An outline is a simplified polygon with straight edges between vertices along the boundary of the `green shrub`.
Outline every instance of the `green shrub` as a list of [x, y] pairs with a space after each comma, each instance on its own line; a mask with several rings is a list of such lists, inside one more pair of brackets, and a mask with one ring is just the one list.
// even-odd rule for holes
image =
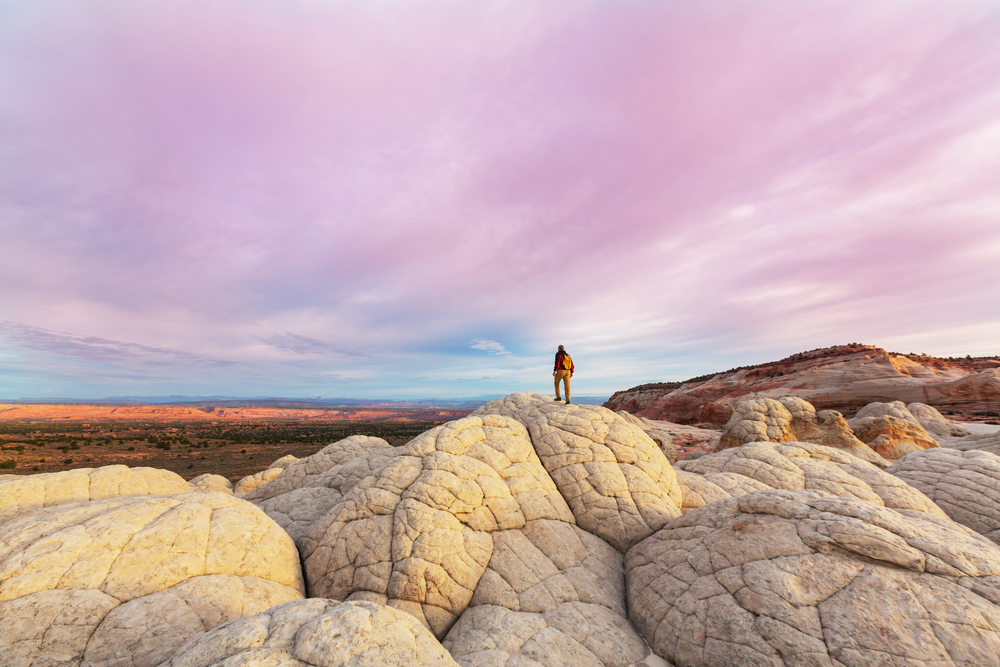
[[0, 462], [0, 469], [14, 469], [16, 466], [16, 462], [13, 460], [9, 460]]

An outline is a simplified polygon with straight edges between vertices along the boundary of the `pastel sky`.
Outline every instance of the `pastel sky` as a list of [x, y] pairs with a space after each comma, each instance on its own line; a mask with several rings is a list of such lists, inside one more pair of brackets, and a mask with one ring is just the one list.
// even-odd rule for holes
[[679, 379], [850, 341], [942, 356], [1000, 354], [1000, 1], [655, 0], [447, 1], [316, 0], [0, 2], [0, 398], [194, 395], [368, 397], [462, 397], [551, 389], [552, 354], [563, 343], [577, 361], [574, 394], [604, 395], [642, 382]]

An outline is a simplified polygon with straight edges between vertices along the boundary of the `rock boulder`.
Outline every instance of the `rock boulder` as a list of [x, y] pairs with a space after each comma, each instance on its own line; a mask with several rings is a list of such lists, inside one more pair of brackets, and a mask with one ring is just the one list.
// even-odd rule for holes
[[855, 435], [884, 458], [894, 461], [913, 451], [938, 447], [938, 443], [924, 428], [902, 402], [896, 401], [889, 403], [872, 402], [863, 408], [848, 422]]
[[390, 607], [361, 602], [338, 602], [323, 598], [288, 602], [274, 607], [263, 613], [231, 621], [197, 637], [180, 647], [161, 667], [332, 667], [341, 665], [352, 667], [415, 666], [426, 667], [459, 667], [433, 635], [410, 615]]
[[928, 496], [951, 518], [996, 542], [1000, 542], [1000, 456], [989, 452], [975, 450], [961, 451], [945, 448], [935, 448], [913, 452], [903, 457], [886, 471], [896, 476]]
[[188, 639], [218, 623], [303, 596], [304, 588], [298, 556], [289, 537], [259, 509], [228, 494], [199, 492], [175, 495], [125, 497], [36, 507], [4, 516], [0, 528], [0, 663], [6, 665], [79, 664], [151, 667]]
[[594, 406], [565, 405], [554, 402], [550, 395], [519, 393], [490, 402], [475, 411], [474, 415], [500, 414], [514, 418], [526, 426], [535, 451], [568, 503], [580, 527], [604, 539], [623, 552], [630, 546], [680, 515], [681, 493], [671, 466], [658, 446], [639, 428], [607, 409]]
[[625, 561], [630, 615], [642, 635], [658, 654], [680, 667], [743, 665], [783, 667], [794, 665], [994, 665], [1000, 650], [1000, 547], [952, 520], [926, 513], [891, 510], [856, 498], [805, 490], [767, 490], [719, 501], [688, 513], [629, 550]]
[[831, 410], [817, 412], [809, 402], [795, 397], [782, 397], [778, 399], [756, 398], [740, 401], [726, 425], [717, 447], [717, 451], [740, 446], [749, 442], [787, 442], [794, 441], [814, 443], [845, 450], [856, 456], [883, 468], [889, 464], [855, 436], [841, 414]]

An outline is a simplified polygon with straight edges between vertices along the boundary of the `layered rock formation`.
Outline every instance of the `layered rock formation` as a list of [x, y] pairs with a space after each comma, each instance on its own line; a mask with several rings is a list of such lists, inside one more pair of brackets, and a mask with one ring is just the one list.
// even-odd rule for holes
[[720, 373], [687, 381], [676, 387], [651, 388], [647, 386], [615, 393], [604, 406], [614, 410], [627, 410], [650, 419], [684, 423], [708, 422], [725, 423], [740, 398], [795, 396], [805, 399], [817, 408], [851, 412], [873, 402], [921, 402], [937, 408], [968, 411], [995, 410], [1000, 400], [1000, 359], [990, 358], [961, 360], [894, 354], [873, 346], [852, 345], [827, 348], [793, 355], [780, 361]]
[[[223, 478], [205, 475], [189, 483], [170, 473], [122, 467], [0, 479], [0, 664], [16, 666], [315, 667], [335, 665], [590, 666], [594, 667], [747, 665], [994, 664], [1000, 650], [1000, 547], [995, 546], [1000, 458], [982, 452], [935, 448], [909, 454], [887, 472], [859, 458], [839, 416], [816, 413], [804, 400], [753, 402], [725, 437], [737, 438], [740, 430], [778, 439], [805, 434], [835, 444], [749, 441], [673, 466], [650, 434], [650, 423], [598, 407], [556, 405], [548, 395], [513, 394], [393, 449], [383, 440], [355, 435], [298, 461], [278, 461], [279, 474], [236, 496]], [[911, 413], [948, 432], [947, 443], [988, 445], [994, 435], [955, 436], [946, 421], [918, 408]]]
[[939, 447], [938, 443], [924, 428], [902, 402], [895, 401], [890, 403], [870, 403], [860, 410], [848, 423], [855, 434], [881, 456], [887, 459], [895, 460], [913, 451]]
[[757, 398], [740, 401], [726, 425], [716, 450], [718, 451], [752, 442], [782, 442], [799, 441], [819, 444], [845, 450], [856, 456], [876, 465], [884, 467], [888, 464], [881, 457], [855, 436], [847, 422], [839, 412], [828, 410], [817, 412], [810, 403], [795, 397], [783, 397], [779, 399]]

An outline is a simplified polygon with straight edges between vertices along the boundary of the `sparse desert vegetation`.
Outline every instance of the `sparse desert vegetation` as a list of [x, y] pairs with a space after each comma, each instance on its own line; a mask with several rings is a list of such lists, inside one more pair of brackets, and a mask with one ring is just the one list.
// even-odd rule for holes
[[378, 436], [395, 445], [402, 444], [440, 422], [367, 422], [261, 421], [217, 422], [103, 422], [82, 423], [70, 422], [0, 423], [0, 468], [6, 473], [27, 474], [117, 464], [154, 467], [173, 471], [188, 479], [204, 473], [219, 474], [234, 481], [268, 466], [273, 460], [289, 454], [299, 457], [310, 455], [326, 445], [355, 434]]

